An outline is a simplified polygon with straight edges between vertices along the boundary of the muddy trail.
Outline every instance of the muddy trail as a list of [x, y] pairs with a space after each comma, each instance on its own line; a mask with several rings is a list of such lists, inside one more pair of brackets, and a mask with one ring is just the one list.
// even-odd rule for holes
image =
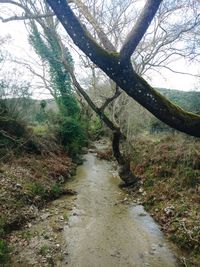
[[78, 167], [76, 176], [66, 185], [79, 193], [75, 196], [67, 196], [51, 203], [48, 207], [38, 214], [37, 220], [27, 225], [27, 229], [16, 232], [10, 237], [13, 244], [13, 249], [12, 266], [62, 266], [85, 267], [130, 267], [161, 267], [159, 266], [172, 267], [177, 266], [175, 257], [169, 247], [170, 246], [164, 238], [158, 227], [151, 217], [144, 211], [143, 207], [130, 201], [129, 196], [118, 187], [119, 181], [112, 165], [112, 163], [97, 159], [94, 153], [89, 152], [85, 157], [84, 165]]

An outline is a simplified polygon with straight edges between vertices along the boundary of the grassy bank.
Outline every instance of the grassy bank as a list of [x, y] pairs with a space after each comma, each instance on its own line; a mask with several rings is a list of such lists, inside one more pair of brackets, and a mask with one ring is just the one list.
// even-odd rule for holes
[[6, 244], [6, 235], [12, 231], [21, 227], [26, 223], [34, 218], [38, 215], [38, 209], [44, 206], [49, 201], [67, 193], [74, 193], [63, 187], [63, 183], [75, 172], [75, 166], [67, 155], [63, 152], [59, 151], [58, 154], [51, 153], [50, 155], [47, 155], [25, 154], [11, 160], [7, 163], [1, 163], [0, 168], [0, 179], [1, 183], [0, 192], [0, 215], [1, 213], [0, 222], [0, 264], [8, 261], [9, 255], [9, 250]]
[[139, 191], [132, 191], [133, 194], [142, 201], [147, 211], [149, 211], [157, 222], [161, 225], [163, 231], [168, 235], [169, 239], [178, 245], [185, 253], [182, 259], [183, 266], [200, 266], [200, 178], [200, 141], [196, 139], [187, 137], [180, 135], [174, 135], [162, 136], [156, 135], [154, 136], [146, 136], [136, 140], [134, 144], [132, 167], [133, 172], [140, 178], [141, 184]]

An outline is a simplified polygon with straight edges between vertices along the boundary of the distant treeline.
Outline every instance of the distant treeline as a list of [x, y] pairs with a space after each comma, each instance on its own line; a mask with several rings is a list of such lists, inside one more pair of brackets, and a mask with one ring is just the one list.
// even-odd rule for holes
[[[169, 99], [174, 103], [176, 104], [185, 110], [189, 112], [200, 114], [200, 92], [196, 91], [186, 91], [176, 90], [161, 88], [157, 88], [158, 91]], [[169, 127], [154, 117], [152, 118], [150, 125], [150, 131], [151, 133], [162, 132], [174, 132], [175, 130]]]
[[157, 88], [158, 91], [165, 96], [178, 105], [182, 108], [188, 111], [200, 114], [200, 92], [196, 91], [184, 91], [167, 89], [161, 88]]

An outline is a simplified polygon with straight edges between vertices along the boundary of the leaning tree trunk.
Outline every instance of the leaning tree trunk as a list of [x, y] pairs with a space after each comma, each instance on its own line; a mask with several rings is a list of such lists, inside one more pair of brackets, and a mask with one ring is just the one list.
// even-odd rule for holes
[[119, 165], [120, 166], [119, 170], [119, 174], [120, 178], [124, 181], [126, 185], [131, 186], [129, 185], [134, 185], [138, 182], [138, 178], [131, 172], [130, 165], [130, 159], [121, 154], [120, 147], [120, 140], [122, 139], [122, 135], [119, 129], [118, 130], [113, 132], [113, 137], [112, 144], [113, 154]]

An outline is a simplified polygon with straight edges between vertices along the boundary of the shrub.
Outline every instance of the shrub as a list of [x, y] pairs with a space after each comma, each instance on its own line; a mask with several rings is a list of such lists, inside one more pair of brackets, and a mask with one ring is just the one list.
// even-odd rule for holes
[[49, 253], [50, 249], [48, 245], [44, 245], [40, 248], [39, 253], [40, 255], [45, 256]]
[[90, 132], [91, 136], [95, 139], [98, 139], [99, 136], [105, 133], [103, 133], [102, 121], [98, 118], [100, 117], [95, 116], [91, 121], [89, 127]]
[[68, 153], [72, 158], [76, 158], [77, 155], [81, 149], [81, 147], [85, 146], [86, 142], [86, 136], [85, 132], [83, 128], [77, 120], [73, 118], [67, 117], [62, 119], [59, 129], [60, 136], [61, 138], [61, 142], [66, 148]]
[[46, 193], [46, 191], [44, 187], [40, 184], [36, 182], [28, 184], [28, 189], [33, 196], [37, 196], [44, 197]]
[[56, 183], [52, 186], [51, 191], [51, 193], [53, 197], [57, 198], [61, 195], [63, 191], [60, 185], [61, 184]]

